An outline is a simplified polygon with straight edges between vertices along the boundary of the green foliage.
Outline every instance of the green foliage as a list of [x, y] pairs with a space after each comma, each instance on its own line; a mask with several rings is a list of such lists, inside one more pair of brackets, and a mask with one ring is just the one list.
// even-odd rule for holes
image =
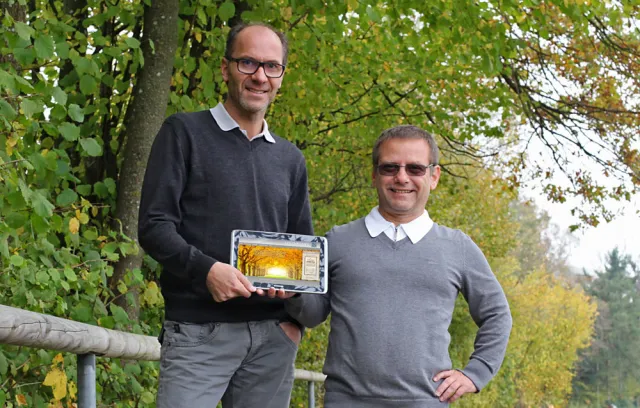
[[640, 397], [640, 328], [640, 297], [638, 268], [629, 255], [624, 255], [616, 248], [607, 255], [604, 271], [595, 271], [595, 277], [585, 275], [584, 280], [585, 291], [598, 300], [598, 316], [595, 336], [591, 347], [583, 352], [574, 387], [575, 392], [573, 400], [577, 402], [601, 404], [607, 401], [612, 402], [619, 406], [632, 406]]

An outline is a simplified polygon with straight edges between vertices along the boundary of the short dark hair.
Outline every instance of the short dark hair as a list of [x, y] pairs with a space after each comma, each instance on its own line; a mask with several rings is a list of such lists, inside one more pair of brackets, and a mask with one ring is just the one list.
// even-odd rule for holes
[[373, 148], [372, 157], [374, 169], [378, 164], [381, 145], [386, 141], [392, 139], [421, 139], [426, 141], [430, 150], [430, 164], [438, 164], [439, 156], [439, 150], [434, 136], [428, 132], [413, 125], [401, 125], [384, 130], [377, 139]]
[[226, 43], [226, 47], [224, 57], [232, 57], [233, 50], [238, 34], [245, 29], [249, 27], [257, 26], [266, 28], [270, 30], [277, 35], [281, 42], [283, 51], [283, 57], [282, 64], [286, 66], [288, 54], [288, 41], [285, 34], [277, 30], [273, 27], [267, 24], [263, 23], [241, 23], [236, 25], [232, 28], [228, 34]]

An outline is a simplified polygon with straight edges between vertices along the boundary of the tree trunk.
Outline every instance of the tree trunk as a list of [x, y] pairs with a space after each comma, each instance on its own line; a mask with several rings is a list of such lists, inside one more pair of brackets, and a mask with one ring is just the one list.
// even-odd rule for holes
[[[152, 143], [165, 117], [169, 94], [170, 79], [173, 71], [173, 60], [177, 46], [179, 1], [175, 0], [153, 0], [150, 6], [145, 6], [144, 19], [144, 33], [142, 47], [145, 64], [133, 89], [134, 100], [129, 108], [125, 122], [125, 140], [123, 161], [119, 176], [116, 217], [122, 224], [123, 232], [132, 239], [137, 241], [138, 212], [141, 188], [147, 161]], [[136, 255], [132, 255], [122, 258], [117, 264], [110, 280], [110, 286], [115, 289], [117, 284], [130, 271], [141, 266], [143, 255], [141, 251]], [[137, 320], [139, 313], [138, 294], [139, 288], [128, 288], [135, 297], [134, 305], [128, 305], [124, 297], [118, 298], [117, 303], [124, 308], [132, 319]], [[154, 44], [155, 52], [151, 48], [151, 40]]]

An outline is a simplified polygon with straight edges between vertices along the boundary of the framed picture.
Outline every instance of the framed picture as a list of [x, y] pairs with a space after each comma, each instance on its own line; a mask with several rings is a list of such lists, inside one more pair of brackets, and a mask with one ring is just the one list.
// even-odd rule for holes
[[327, 292], [328, 262], [328, 251], [326, 238], [318, 236], [243, 230], [233, 230], [232, 235], [231, 264], [243, 273], [256, 288], [266, 289], [272, 288], [293, 292], [322, 294]]

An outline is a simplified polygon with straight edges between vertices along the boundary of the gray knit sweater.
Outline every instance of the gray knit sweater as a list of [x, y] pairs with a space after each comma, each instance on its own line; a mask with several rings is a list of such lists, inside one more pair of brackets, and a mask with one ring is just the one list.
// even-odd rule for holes
[[438, 384], [431, 379], [440, 371], [453, 368], [448, 352], [450, 336], [448, 331], [457, 295], [461, 292], [468, 302], [471, 316], [479, 327], [473, 353], [467, 366], [461, 371], [471, 379], [479, 390], [496, 374], [503, 360], [512, 323], [509, 307], [503, 291], [480, 250], [465, 233], [435, 224], [426, 236], [414, 245], [408, 238], [395, 243], [384, 234], [371, 238], [362, 218], [347, 224], [333, 228], [328, 234], [330, 268], [329, 293], [324, 296], [311, 294], [289, 299], [285, 310], [305, 326], [312, 327], [323, 322], [331, 311], [332, 317], [327, 354], [323, 372], [327, 374], [325, 403], [327, 407], [439, 407], [448, 405], [439, 402], [435, 394]]

